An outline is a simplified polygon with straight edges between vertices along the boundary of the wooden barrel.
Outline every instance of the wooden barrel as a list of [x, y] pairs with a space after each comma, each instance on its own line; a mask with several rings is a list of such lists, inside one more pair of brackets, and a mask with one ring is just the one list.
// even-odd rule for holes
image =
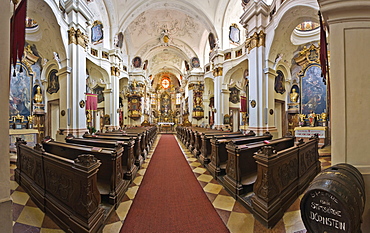
[[309, 233], [334, 233], [338, 232], [359, 233], [362, 221], [362, 216], [365, 205], [365, 196], [364, 181], [360, 172], [352, 165], [342, 163], [333, 166], [320, 172], [309, 185], [300, 203], [301, 214], [302, 220], [306, 228]]

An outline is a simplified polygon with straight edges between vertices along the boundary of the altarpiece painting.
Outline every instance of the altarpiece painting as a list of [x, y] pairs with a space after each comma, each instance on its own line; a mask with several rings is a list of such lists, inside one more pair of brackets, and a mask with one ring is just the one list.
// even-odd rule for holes
[[308, 66], [304, 72], [301, 78], [301, 91], [302, 89], [301, 98], [301, 114], [309, 114], [312, 110], [316, 114], [320, 114], [326, 111], [327, 103], [326, 86], [323, 81], [321, 75], [321, 68], [319, 64], [313, 64]]
[[[16, 72], [16, 76], [11, 75], [10, 82], [9, 110], [9, 115], [12, 116], [20, 115], [25, 117], [31, 115], [32, 103], [31, 97], [32, 83], [32, 76], [24, 66], [23, 68], [23, 72]], [[17, 64], [15, 70], [19, 71], [21, 66], [20, 64]], [[11, 73], [14, 72], [12, 67]]]

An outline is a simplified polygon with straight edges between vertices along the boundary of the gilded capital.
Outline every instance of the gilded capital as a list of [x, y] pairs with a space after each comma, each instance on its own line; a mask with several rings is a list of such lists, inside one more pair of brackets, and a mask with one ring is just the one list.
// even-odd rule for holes
[[76, 29], [75, 31], [74, 27], [71, 27], [69, 31], [68, 29], [69, 40], [69, 44], [77, 44], [76, 35]]
[[224, 68], [220, 67], [218, 69], [218, 76], [222, 76], [223, 74], [223, 69]]
[[76, 44], [82, 46], [84, 48], [86, 48], [88, 44], [88, 37], [82, 33], [80, 29], [74, 29], [74, 27], [71, 27], [69, 31], [68, 29], [69, 40], [69, 44]]
[[86, 48], [88, 44], [88, 37], [82, 33], [80, 29], [77, 29], [76, 33], [77, 43], [79, 45], [84, 48]]
[[118, 67], [112, 66], [111, 69], [111, 75], [114, 76], [119, 76], [120, 74], [120, 69]]
[[222, 76], [223, 72], [223, 68], [222, 67], [218, 67], [213, 70], [213, 75], [214, 77], [221, 76]]
[[266, 34], [261, 30], [258, 34], [258, 45], [257, 45], [258, 47], [263, 46], [265, 46], [265, 38]]
[[255, 32], [254, 31], [253, 35], [246, 39], [245, 45], [247, 50], [249, 51], [256, 47], [265, 46], [265, 38], [266, 34], [261, 30], [259, 33]]

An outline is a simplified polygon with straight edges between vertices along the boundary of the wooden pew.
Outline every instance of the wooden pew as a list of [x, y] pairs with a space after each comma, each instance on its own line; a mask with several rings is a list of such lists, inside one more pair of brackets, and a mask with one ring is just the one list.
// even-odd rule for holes
[[26, 191], [37, 206], [66, 232], [79, 232], [94, 233], [101, 232], [105, 221], [110, 211], [101, 205], [101, 196], [98, 189], [97, 174], [101, 164], [93, 155], [85, 154], [79, 155], [73, 160], [45, 152], [40, 144], [37, 144], [34, 149], [26, 145], [27, 144], [19, 138], [17, 140], [17, 167], [15, 170], [15, 178], [18, 184]]
[[135, 127], [123, 129], [116, 130], [110, 131], [106, 131], [105, 134], [107, 135], [111, 134], [113, 137], [113, 134], [121, 134], [124, 136], [137, 136], [134, 134], [143, 134], [143, 139], [141, 140], [142, 144], [142, 149], [144, 152], [144, 147], [146, 147], [146, 152], [149, 152], [151, 146], [154, 141], [158, 128], [155, 126], [151, 126], [149, 127]]
[[294, 146], [294, 137], [288, 137], [286, 138], [282, 138], [269, 141], [269, 143], [263, 142], [259, 142], [247, 144], [238, 145], [233, 143], [233, 141], [229, 142], [226, 147], [228, 154], [228, 159], [226, 169], [226, 174], [221, 181], [224, 185], [226, 189], [229, 193], [235, 197], [251, 191], [253, 190], [253, 185], [257, 177], [257, 164], [253, 157], [255, 152], [264, 146], [269, 145], [273, 146], [277, 152], [278, 151]]
[[141, 156], [145, 159], [148, 153], [147, 145], [148, 143], [148, 136], [145, 131], [136, 132], [118, 131], [111, 131], [113, 132], [97, 133], [94, 135], [101, 136], [122, 137], [130, 137], [135, 138], [137, 142], [140, 146]]
[[122, 145], [118, 144], [115, 149], [97, 147], [67, 143], [57, 142], [49, 138], [42, 142], [42, 146], [45, 151], [52, 154], [63, 157], [67, 159], [74, 159], [78, 157], [78, 155], [85, 154], [90, 154], [95, 156], [102, 163], [98, 172], [98, 185], [99, 191], [103, 199], [107, 199], [110, 204], [117, 206], [123, 198], [124, 194], [127, 189], [130, 182], [123, 179], [122, 159], [123, 149]]
[[142, 156], [141, 141], [141, 137], [137, 137], [121, 136], [113, 136], [95, 135], [91, 135], [87, 133], [86, 132], [83, 136], [83, 138], [94, 139], [100, 139], [114, 141], [128, 141], [133, 139], [135, 140], [134, 149], [135, 165], [139, 166], [140, 167], [143, 162], [144, 157]]
[[243, 136], [243, 133], [239, 132], [231, 132], [219, 131], [215, 131], [197, 132], [197, 130], [194, 134], [194, 148], [192, 152], [195, 156], [199, 156], [202, 158], [201, 161], [204, 161], [204, 156], [200, 156], [202, 152], [203, 139], [201, 138], [205, 136], [205, 135], [210, 136], [226, 136], [224, 137], [228, 136], [232, 137]]
[[149, 152], [150, 148], [153, 143], [158, 130], [157, 127], [156, 127], [150, 126], [152, 127], [135, 127], [129, 128], [110, 131], [106, 131], [105, 133], [98, 133], [95, 135], [108, 136], [125, 136], [134, 137], [134, 138], [138, 137], [140, 138], [140, 142], [141, 154], [145, 160], [147, 158], [146, 157]]
[[199, 159], [204, 165], [208, 164], [211, 160], [210, 161], [212, 149], [211, 141], [210, 141], [214, 136], [225, 137], [239, 137], [244, 135], [240, 132], [232, 132], [219, 131], [210, 133], [209, 132], [201, 134], [201, 154], [199, 155]]
[[257, 168], [258, 172], [256, 181], [253, 190], [253, 195], [248, 195], [243, 197], [239, 197], [242, 202], [264, 226], [271, 228], [283, 217], [284, 213], [303, 192], [314, 178], [321, 170], [318, 151], [318, 137], [314, 137], [307, 142], [300, 141], [296, 146], [288, 148], [284, 150], [276, 150], [273, 145], [264, 146], [254, 157], [257, 162]]
[[122, 161], [122, 168], [124, 176], [124, 180], [125, 179], [132, 181], [132, 180], [135, 176], [138, 170], [138, 168], [135, 164], [134, 151], [134, 145], [135, 141], [130, 139], [125, 141], [114, 141], [98, 139], [80, 138], [76, 138], [72, 135], [70, 133], [65, 139], [67, 143], [71, 143], [76, 144], [91, 146], [95, 147], [108, 148], [114, 149], [115, 148], [119, 145], [123, 147], [123, 153], [121, 161]]
[[226, 149], [226, 144], [232, 141], [234, 145], [249, 144], [249, 143], [260, 142], [266, 140], [272, 140], [272, 135], [268, 132], [261, 136], [252, 136], [255, 135], [252, 131], [246, 135], [242, 137], [236, 137], [228, 135], [226, 136], [214, 136], [211, 140], [212, 150], [210, 158], [211, 162], [209, 163], [207, 167], [211, 174], [217, 179], [218, 176], [222, 176], [226, 174], [226, 168], [228, 157], [228, 153]]

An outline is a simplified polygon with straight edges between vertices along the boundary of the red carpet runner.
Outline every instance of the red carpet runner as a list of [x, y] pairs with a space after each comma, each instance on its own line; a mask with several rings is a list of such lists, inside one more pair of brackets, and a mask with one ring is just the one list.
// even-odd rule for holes
[[197, 232], [201, 233], [210, 232], [214, 233], [229, 232], [204, 192], [193, 173], [180, 149], [176, 140], [173, 135], [162, 135], [155, 151], [153, 155], [138, 191], [120, 232], [129, 233], [153, 233], [182, 232], [193, 233]]

